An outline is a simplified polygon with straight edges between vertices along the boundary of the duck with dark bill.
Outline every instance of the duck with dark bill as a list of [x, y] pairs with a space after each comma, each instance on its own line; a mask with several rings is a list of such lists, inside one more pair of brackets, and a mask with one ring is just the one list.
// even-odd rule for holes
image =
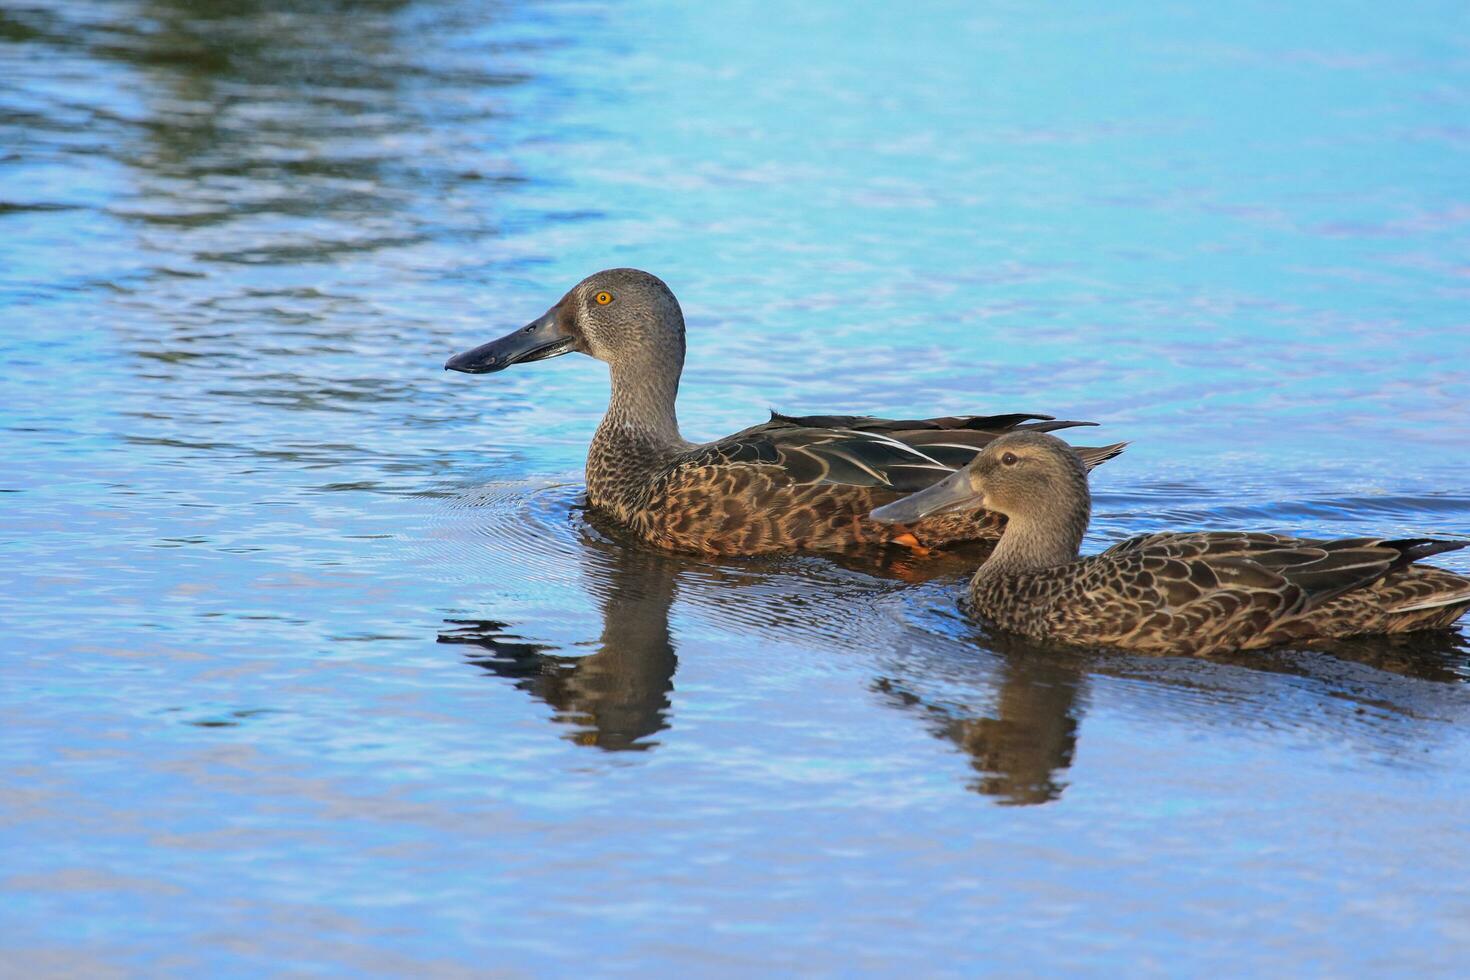
[[1466, 546], [1469, 542], [1423, 538], [1318, 540], [1248, 532], [1164, 532], [1135, 537], [1090, 557], [1078, 557], [1091, 509], [1086, 462], [1069, 445], [1044, 433], [1025, 431], [996, 438], [968, 465], [923, 491], [873, 511], [873, 520], [903, 528], [947, 514], [983, 510], [1004, 515], [1007, 523], [995, 551], [975, 574], [969, 589], [970, 611], [1000, 628], [1037, 639], [1159, 653], [1204, 654], [1310, 640], [1448, 627], [1470, 607], [1470, 579], [1416, 561]]
[[[958, 509], [897, 528], [867, 518], [870, 511], [946, 478], [999, 436], [1016, 431], [1045, 432], [1096, 423], [1055, 420], [1047, 415], [1015, 414], [897, 420], [858, 416], [790, 417], [773, 413], [770, 420], [714, 442], [692, 443], [681, 437], [674, 406], [686, 352], [683, 311], [669, 288], [656, 276], [632, 268], [598, 272], [575, 286], [543, 315], [513, 333], [450, 358], [445, 369], [474, 374], [497, 372], [515, 364], [547, 360], [576, 350], [610, 365], [611, 404], [591, 443], [586, 466], [588, 500], [646, 542], [670, 550], [709, 554], [742, 555], [799, 550], [842, 551], [869, 545], [901, 545], [919, 552], [956, 542], [997, 538], [1002, 521], [980, 508]], [[1123, 444], [1076, 450], [1089, 468], [1122, 452]]]

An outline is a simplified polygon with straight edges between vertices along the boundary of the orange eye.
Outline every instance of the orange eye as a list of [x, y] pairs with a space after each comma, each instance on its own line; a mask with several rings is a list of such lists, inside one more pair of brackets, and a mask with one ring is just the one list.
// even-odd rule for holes
[[595, 300], [598, 305], [608, 305], [613, 301], [613, 297], [611, 293], [604, 291], [595, 294]]

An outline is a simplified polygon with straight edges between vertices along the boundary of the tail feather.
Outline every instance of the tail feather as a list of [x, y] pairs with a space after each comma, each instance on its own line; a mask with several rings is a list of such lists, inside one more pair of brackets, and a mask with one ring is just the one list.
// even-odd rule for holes
[[1077, 427], [1097, 427], [1099, 423], [1087, 421], [1063, 420], [1048, 419], [1042, 421], [1028, 422], [1012, 426], [1017, 430], [1025, 430], [1043, 432], [1048, 432]]
[[1089, 471], [1104, 462], [1114, 458], [1123, 453], [1129, 443], [1121, 442], [1101, 447], [1073, 447]]
[[1381, 545], [1398, 549], [1401, 556], [1395, 567], [1400, 567], [1439, 554], [1464, 548], [1470, 545], [1470, 541], [1419, 538], [1380, 541]]

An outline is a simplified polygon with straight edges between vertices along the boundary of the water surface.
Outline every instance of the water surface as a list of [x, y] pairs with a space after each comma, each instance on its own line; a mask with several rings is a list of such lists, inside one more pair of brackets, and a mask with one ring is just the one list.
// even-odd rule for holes
[[4, 739], [0, 759], [4, 969], [22, 974], [636, 972], [1058, 971], [1451, 972], [1470, 955], [1470, 631], [1204, 661], [1037, 652], [965, 623], [954, 603], [969, 562], [803, 557], [710, 563], [642, 552], [583, 509], [580, 464], [607, 395], [603, 366], [576, 356], [475, 379], [440, 371], [444, 357], [531, 319], [591, 270], [633, 264], [664, 276], [685, 303], [691, 346], [680, 409], [686, 435], [712, 438], [781, 411], [891, 414], [1038, 411], [1107, 422], [1098, 437], [1135, 445], [1098, 472], [1090, 548], [1161, 526], [1470, 536], [1469, 49], [1464, 5], [1430, 2], [1319, 13], [1267, 5], [1015, 4], [747, 4], [21, 0], [0, 10], [0, 556]]

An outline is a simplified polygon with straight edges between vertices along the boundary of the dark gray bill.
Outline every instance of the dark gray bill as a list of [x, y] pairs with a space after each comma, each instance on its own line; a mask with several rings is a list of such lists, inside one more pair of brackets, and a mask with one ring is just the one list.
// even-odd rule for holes
[[496, 372], [517, 363], [541, 360], [562, 355], [575, 349], [576, 339], [561, 326], [558, 305], [536, 320], [508, 335], [452, 357], [445, 363], [445, 369], [471, 374], [480, 374]]
[[951, 474], [943, 480], [921, 491], [876, 509], [869, 515], [872, 520], [890, 524], [913, 524], [924, 518], [957, 511], [977, 510], [983, 507], [983, 495], [973, 489], [966, 471], [962, 470]]

